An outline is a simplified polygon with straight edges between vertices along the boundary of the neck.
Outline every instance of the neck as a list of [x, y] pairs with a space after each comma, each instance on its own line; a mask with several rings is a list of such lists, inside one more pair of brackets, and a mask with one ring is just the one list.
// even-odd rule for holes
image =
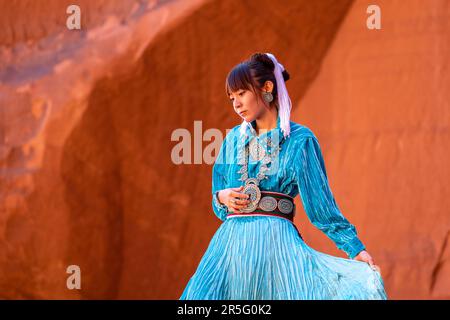
[[277, 127], [277, 123], [278, 111], [274, 106], [273, 108], [271, 108], [266, 112], [259, 118], [256, 119], [256, 131], [259, 135], [264, 132], [266, 132]]

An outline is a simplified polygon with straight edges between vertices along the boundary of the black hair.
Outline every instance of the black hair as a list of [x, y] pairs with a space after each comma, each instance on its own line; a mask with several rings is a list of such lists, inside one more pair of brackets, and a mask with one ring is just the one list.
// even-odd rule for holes
[[[237, 65], [231, 70], [227, 76], [225, 84], [226, 95], [229, 96], [230, 92], [234, 92], [240, 89], [253, 91], [258, 97], [262, 97], [260, 92], [266, 81], [271, 81], [274, 85], [272, 93], [274, 100], [272, 101], [277, 101], [277, 84], [274, 73], [275, 65], [268, 55], [261, 53], [255, 53], [247, 60]], [[285, 70], [282, 73], [284, 81], [290, 80], [290, 74]]]

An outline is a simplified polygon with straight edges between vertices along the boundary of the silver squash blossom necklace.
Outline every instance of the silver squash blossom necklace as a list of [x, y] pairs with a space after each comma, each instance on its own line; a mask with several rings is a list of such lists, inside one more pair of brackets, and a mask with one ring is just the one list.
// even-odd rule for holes
[[[238, 158], [238, 164], [242, 165], [242, 168], [237, 172], [241, 174], [240, 181], [245, 181], [243, 193], [248, 194], [250, 203], [244, 208], [240, 209], [241, 212], [251, 212], [256, 209], [261, 198], [261, 192], [259, 188], [259, 185], [261, 181], [268, 178], [265, 172], [271, 169], [267, 166], [278, 156], [281, 149], [280, 145], [284, 141], [282, 141], [277, 145], [275, 145], [270, 137], [265, 137], [260, 141], [259, 137], [252, 137], [250, 141], [246, 146], [239, 149]], [[261, 163], [256, 178], [249, 178], [248, 167], [248, 159], [247, 154], [255, 161], [261, 161]], [[245, 135], [243, 135], [241, 143], [245, 144]], [[268, 150], [264, 149], [263, 145], [268, 145]]]

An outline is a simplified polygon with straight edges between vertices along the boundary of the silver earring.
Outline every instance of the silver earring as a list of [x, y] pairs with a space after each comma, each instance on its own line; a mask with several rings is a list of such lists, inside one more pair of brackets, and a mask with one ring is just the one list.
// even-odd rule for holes
[[273, 101], [273, 96], [271, 92], [263, 92], [263, 97], [265, 101], [269, 103]]

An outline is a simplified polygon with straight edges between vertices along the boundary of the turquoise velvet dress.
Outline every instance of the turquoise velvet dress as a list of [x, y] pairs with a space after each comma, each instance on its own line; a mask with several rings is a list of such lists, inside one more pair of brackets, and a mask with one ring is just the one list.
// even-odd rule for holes
[[[349, 259], [329, 255], [315, 250], [307, 245], [300, 236], [294, 224], [286, 219], [270, 216], [252, 216], [227, 218], [227, 209], [219, 206], [212, 200], [212, 208], [216, 216], [223, 222], [213, 236], [195, 272], [187, 284], [180, 298], [182, 300], [251, 300], [354, 299], [387, 299], [381, 274], [364, 262], [352, 260], [365, 247], [358, 237], [355, 227], [343, 216], [330, 189], [321, 150], [317, 139], [311, 130], [306, 127], [291, 121], [291, 132], [289, 137], [283, 139], [278, 116], [276, 128], [259, 135], [258, 140], [267, 137], [280, 137], [280, 152], [275, 170], [259, 183], [260, 189], [288, 194], [293, 198], [300, 194], [303, 206], [310, 222], [322, 231], [342, 250], [348, 255]], [[242, 139], [240, 124], [231, 130], [225, 138], [213, 167], [212, 194], [220, 190], [244, 185], [238, 170], [243, 167], [236, 161], [237, 149], [256, 136], [254, 120]], [[249, 177], [255, 177], [261, 163], [250, 159], [248, 166]]]

